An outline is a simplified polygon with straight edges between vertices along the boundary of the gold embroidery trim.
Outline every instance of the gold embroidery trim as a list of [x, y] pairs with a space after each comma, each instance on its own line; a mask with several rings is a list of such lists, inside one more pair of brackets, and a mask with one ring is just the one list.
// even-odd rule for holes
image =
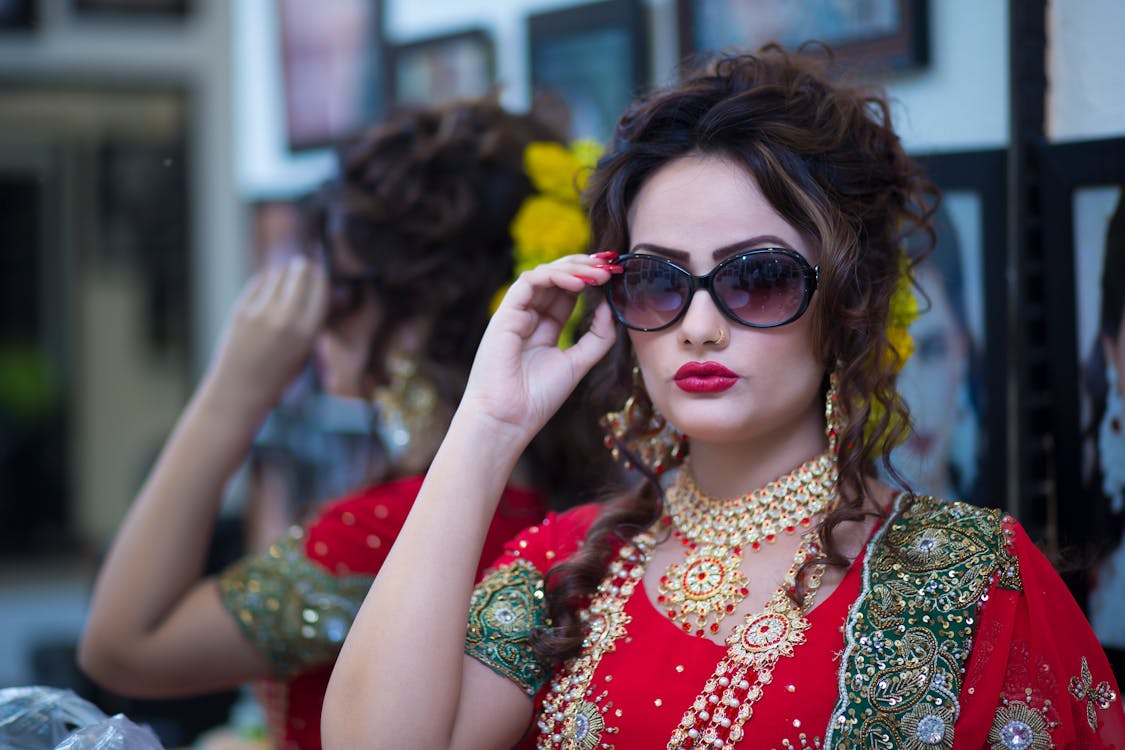
[[611, 563], [588, 608], [581, 615], [587, 628], [580, 655], [565, 662], [552, 679], [539, 714], [537, 750], [612, 750], [612, 744], [602, 742], [603, 735], [616, 733], [616, 728], [608, 725], [604, 718], [614, 704], [607, 700], [607, 690], [596, 694], [591, 687], [594, 674], [603, 656], [613, 651], [617, 640], [625, 636], [630, 617], [624, 613], [626, 603], [643, 579], [645, 564], [654, 541], [650, 534], [644, 533], [634, 538], [632, 543], [622, 547], [617, 558]]
[[542, 574], [527, 560], [516, 560], [487, 574], [475, 588], [471, 598], [465, 644], [466, 653], [517, 684], [529, 695], [534, 695], [546, 680], [547, 670], [537, 657], [530, 640], [533, 630], [546, 625], [546, 616]]
[[265, 553], [244, 558], [222, 571], [218, 580], [222, 604], [234, 617], [245, 635], [269, 660], [276, 674], [281, 677], [289, 677], [334, 661], [374, 578], [361, 575], [335, 576], [306, 556], [304, 530], [295, 527], [281, 540], [270, 546]]
[[1020, 588], [1018, 564], [1009, 548], [1012, 534], [998, 512], [925, 496], [897, 498], [895, 513], [873, 538], [865, 560], [861, 593], [850, 610], [845, 630], [845, 649], [839, 673], [839, 696], [825, 740], [825, 748], [906, 748], [910, 750], [947, 750], [952, 747], [963, 670], [972, 645], [977, 613], [993, 583], [1008, 588]]

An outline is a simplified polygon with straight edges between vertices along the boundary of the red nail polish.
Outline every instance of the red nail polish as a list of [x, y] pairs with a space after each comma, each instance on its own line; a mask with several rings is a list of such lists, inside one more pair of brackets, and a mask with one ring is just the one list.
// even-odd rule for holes
[[579, 279], [589, 285], [593, 285], [598, 284], [596, 280], [590, 277], [585, 276], [576, 274], [574, 274], [575, 278]]
[[612, 274], [618, 274], [623, 273], [623, 269], [621, 266], [612, 264], [597, 264], [593, 267], [609, 271]]
[[612, 251], [605, 251], [603, 252], [593, 253], [592, 257], [604, 260], [612, 261], [617, 259], [620, 255], [616, 252]]

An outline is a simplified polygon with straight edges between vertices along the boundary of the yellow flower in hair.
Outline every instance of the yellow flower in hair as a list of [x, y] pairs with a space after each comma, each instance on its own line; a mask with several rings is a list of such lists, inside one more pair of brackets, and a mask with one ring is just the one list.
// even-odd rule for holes
[[516, 274], [565, 255], [580, 251], [588, 247], [590, 236], [589, 222], [585, 213], [576, 202], [564, 202], [551, 195], [532, 195], [524, 201], [511, 225], [511, 233], [517, 247]]
[[553, 142], [533, 142], [525, 148], [524, 161], [525, 170], [537, 191], [567, 203], [577, 203], [601, 151], [600, 145], [593, 141], [579, 140], [569, 147]]
[[[889, 348], [884, 355], [884, 364], [898, 373], [914, 352], [914, 343], [909, 331], [910, 327], [920, 314], [918, 301], [913, 288], [910, 271], [912, 262], [909, 256], [904, 252], [900, 255], [899, 274], [891, 300], [888, 318], [887, 333]], [[871, 409], [865, 427], [865, 434], [869, 437], [877, 424], [887, 411], [886, 404], [877, 398], [871, 401]], [[892, 417], [891, 427], [900, 419], [895, 413]]]
[[887, 354], [894, 360], [890, 364], [897, 373], [914, 352], [914, 343], [908, 329], [917, 318], [920, 312], [917, 298], [912, 285], [910, 270], [912, 260], [903, 252], [899, 264], [900, 271], [890, 305], [887, 334], [888, 341], [893, 351]]
[[[590, 239], [589, 219], [581, 203], [581, 194], [602, 150], [601, 146], [594, 141], [582, 140], [567, 146], [553, 142], [532, 142], [524, 150], [524, 168], [536, 192], [526, 198], [511, 223], [510, 231], [515, 247], [515, 274], [519, 273], [567, 255], [588, 251]], [[582, 311], [579, 303], [562, 333], [559, 344], [566, 348], [573, 340], [573, 332]], [[493, 297], [492, 310], [496, 310], [506, 291], [505, 286]]]

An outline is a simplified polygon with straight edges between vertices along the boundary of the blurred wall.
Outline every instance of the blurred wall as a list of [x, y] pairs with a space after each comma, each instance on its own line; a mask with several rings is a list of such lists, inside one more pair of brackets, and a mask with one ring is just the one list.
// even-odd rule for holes
[[[37, 28], [25, 34], [6, 32], [0, 38], [0, 103], [0, 126], [13, 144], [14, 96], [31, 87], [130, 91], [175, 89], [185, 92], [188, 104], [186, 137], [190, 250], [190, 353], [181, 368], [147, 360], [136, 341], [138, 281], [125, 271], [108, 277], [86, 274], [74, 255], [81, 238], [65, 237], [60, 240], [67, 249], [51, 273], [71, 276], [64, 285], [76, 293], [69, 319], [73, 352], [70, 399], [77, 420], [70, 458], [72, 503], [81, 536], [96, 543], [106, 538], [118, 523], [153, 452], [169, 428], [202, 365], [244, 274], [244, 214], [233, 177], [231, 58], [232, 48], [230, 5], [226, 0], [193, 0], [191, 12], [183, 18], [79, 14], [68, 0], [39, 0]], [[67, 195], [73, 213], [51, 219], [63, 224], [82, 212], [83, 195]], [[61, 226], [58, 232], [74, 234], [75, 227]], [[35, 134], [42, 141], [48, 127]]]

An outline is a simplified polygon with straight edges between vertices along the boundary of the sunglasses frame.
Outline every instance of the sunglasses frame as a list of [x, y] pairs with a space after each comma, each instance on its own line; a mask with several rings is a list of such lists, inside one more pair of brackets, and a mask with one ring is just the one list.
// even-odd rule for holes
[[[695, 275], [674, 261], [655, 255], [644, 253], [630, 253], [620, 256], [614, 263], [619, 265], [633, 258], [643, 258], [668, 265], [687, 277], [689, 291], [681, 308], [667, 323], [654, 327], [641, 327], [629, 324], [614, 304], [612, 290], [614, 283], [624, 283], [624, 274], [615, 277], [604, 287], [607, 300], [616, 320], [627, 329], [643, 332], [654, 332], [667, 329], [681, 320], [690, 306], [696, 291], [703, 289], [707, 290], [716, 306], [728, 319], [745, 327], [762, 329], [779, 327], [795, 321], [805, 313], [818, 286], [819, 276], [819, 265], [811, 266], [805, 258], [798, 253], [787, 248], [767, 247], [737, 253], [721, 261], [705, 275]], [[801, 304], [794, 314], [780, 322], [768, 324], [753, 324], [742, 320], [735, 315], [715, 290], [714, 278], [722, 269], [746, 257], [764, 254], [782, 254], [797, 262], [805, 283]]]

